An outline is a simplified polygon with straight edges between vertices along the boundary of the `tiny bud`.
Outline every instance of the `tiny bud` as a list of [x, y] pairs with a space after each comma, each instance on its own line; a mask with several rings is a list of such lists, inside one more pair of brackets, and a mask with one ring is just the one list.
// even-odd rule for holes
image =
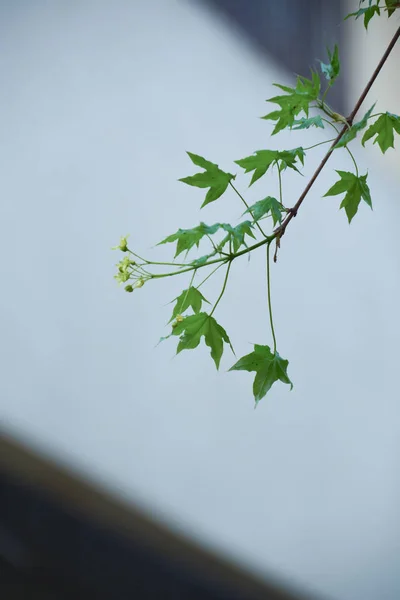
[[132, 285], [128, 285], [126, 286], [125, 287], [125, 291], [128, 292], [133, 292], [134, 289]]
[[176, 328], [177, 324], [178, 325], [177, 321], [174, 321], [171, 326], [172, 326], [173, 329]]
[[177, 323], [181, 322], [185, 319], [184, 318], [183, 316], [179, 314], [180, 315], [177, 315], [176, 319]]
[[144, 286], [145, 280], [141, 278], [142, 279], [137, 280], [136, 285], [135, 283], [135, 288], [139, 288]]

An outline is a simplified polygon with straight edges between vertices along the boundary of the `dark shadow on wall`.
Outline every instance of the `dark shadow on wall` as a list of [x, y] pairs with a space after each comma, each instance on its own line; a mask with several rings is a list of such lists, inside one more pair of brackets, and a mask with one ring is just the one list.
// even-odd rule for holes
[[[346, 9], [342, 0], [194, 0], [197, 2], [215, 8], [239, 28], [259, 52], [270, 55], [292, 73], [308, 76], [310, 67], [317, 67], [317, 59], [327, 62], [326, 46], [332, 49], [335, 43], [340, 44], [341, 27]], [[339, 79], [329, 94], [329, 102], [337, 112], [344, 112], [344, 91], [343, 78]]]
[[259, 580], [236, 565], [206, 551], [191, 541], [172, 532], [133, 507], [103, 492], [12, 440], [0, 435], [0, 597], [4, 600], [22, 599], [63, 600], [78, 599], [115, 600], [148, 598], [194, 600], [304, 600], [311, 597], [286, 591], [279, 585]]

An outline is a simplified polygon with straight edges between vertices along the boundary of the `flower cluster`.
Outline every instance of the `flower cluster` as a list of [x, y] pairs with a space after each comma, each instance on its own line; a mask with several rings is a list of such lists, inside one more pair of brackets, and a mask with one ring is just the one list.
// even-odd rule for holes
[[[125, 283], [132, 279], [133, 283], [125, 286], [125, 291], [129, 292], [133, 292], [134, 289], [142, 287], [149, 276], [143, 271], [142, 265], [131, 259], [129, 255], [126, 255], [116, 264], [117, 268], [117, 273], [114, 277], [120, 284]], [[112, 248], [112, 249], [119, 250], [125, 253], [130, 251], [127, 244], [127, 236], [121, 238], [119, 245]]]

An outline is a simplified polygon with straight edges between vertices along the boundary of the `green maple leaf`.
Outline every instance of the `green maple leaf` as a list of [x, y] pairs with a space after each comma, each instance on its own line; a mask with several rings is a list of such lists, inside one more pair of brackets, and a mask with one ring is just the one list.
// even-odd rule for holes
[[272, 215], [273, 223], [275, 227], [277, 222], [281, 223], [282, 219], [282, 214], [285, 210], [281, 203], [274, 197], [269, 196], [258, 201], [247, 209], [244, 213], [250, 213], [253, 217], [255, 222], [257, 221], [269, 213]]
[[272, 164], [274, 164], [276, 160], [276, 150], [261, 150], [256, 152], [251, 156], [247, 157], [234, 161], [237, 164], [244, 169], [246, 173], [254, 171], [250, 184], [250, 186], [264, 175]]
[[353, 16], [357, 19], [362, 16], [364, 17], [364, 26], [367, 31], [370, 20], [377, 14], [380, 15], [380, 9], [378, 5], [372, 5], [371, 4], [366, 8], [360, 8], [359, 10], [349, 14], [345, 18], [345, 20]]
[[358, 122], [352, 125], [346, 132], [342, 137], [338, 143], [336, 144], [335, 149], [343, 147], [351, 141], [356, 138], [358, 132], [365, 128], [367, 125], [372, 112], [375, 106], [375, 103], [366, 113], [362, 119]]
[[333, 85], [334, 82], [338, 76], [340, 72], [340, 64], [338, 50], [338, 46], [335, 44], [333, 53], [332, 54], [328, 48], [327, 49], [329, 59], [329, 63], [324, 63], [320, 61], [321, 70], [325, 77], [329, 82], [329, 86]]
[[299, 147], [289, 150], [277, 151], [277, 162], [279, 170], [282, 171], [286, 169], [286, 168], [290, 168], [298, 172], [300, 172], [295, 164], [298, 159], [304, 166], [304, 162], [305, 152], [303, 147]]
[[386, 9], [388, 13], [388, 17], [392, 16], [396, 9], [400, 7], [398, 0], [385, 0]]
[[203, 335], [206, 344], [211, 350], [211, 356], [215, 363], [217, 369], [219, 368], [220, 360], [223, 353], [224, 346], [224, 342], [230, 345], [233, 352], [233, 349], [229, 337], [224, 328], [211, 316], [203, 312], [186, 317], [180, 322], [177, 323], [176, 327], [172, 330], [172, 335], [180, 336], [177, 348], [177, 354], [183, 350], [194, 349], [200, 344], [201, 338]]
[[197, 288], [192, 286], [187, 289], [182, 291], [182, 292], [178, 297], [173, 300], [176, 301], [171, 318], [169, 322], [173, 321], [177, 316], [183, 314], [190, 306], [195, 314], [200, 312], [202, 306], [202, 302], [206, 302], [209, 303]]
[[324, 128], [324, 125], [322, 119], [320, 115], [318, 115], [313, 117], [307, 118], [303, 118], [296, 120], [294, 120], [293, 125], [297, 125], [295, 127], [293, 126], [290, 128], [293, 130], [308, 129], [313, 126], [319, 128]]
[[383, 154], [391, 147], [394, 148], [394, 130], [400, 135], [400, 116], [386, 112], [379, 117], [367, 130], [364, 134], [362, 140], [362, 144], [363, 144], [375, 135], [377, 136], [374, 141], [375, 144], [377, 142]]
[[333, 185], [324, 196], [331, 196], [343, 193], [345, 193], [345, 196], [341, 203], [340, 208], [344, 208], [348, 218], [349, 224], [357, 212], [361, 199], [361, 198], [372, 208], [372, 204], [369, 187], [366, 182], [367, 174], [359, 177], [351, 172], [337, 171], [341, 179]]
[[310, 102], [314, 101], [318, 98], [320, 91], [320, 78], [316, 72], [312, 72], [312, 76], [311, 80], [300, 76], [298, 76], [295, 88], [273, 84], [287, 94], [273, 97], [267, 101], [277, 104], [281, 109], [274, 111], [261, 118], [277, 121], [272, 134], [273, 135], [285, 128], [293, 125], [296, 116], [303, 112], [308, 116]]
[[188, 152], [187, 153], [194, 164], [206, 170], [194, 175], [179, 179], [179, 181], [183, 182], [189, 185], [201, 188], [209, 188], [204, 201], [201, 207], [202, 207], [218, 199], [226, 190], [231, 180], [236, 178], [235, 176], [229, 173], [223, 171], [215, 164], [198, 155]]
[[287, 374], [288, 361], [280, 357], [278, 352], [273, 353], [269, 346], [259, 345], [255, 344], [253, 352], [239, 359], [229, 370], [245, 370], [251, 372], [257, 372], [253, 384], [253, 392], [257, 404], [267, 393], [275, 382], [280, 381], [290, 385], [292, 390], [293, 385]]
[[272, 165], [277, 164], [280, 171], [289, 168], [293, 169], [299, 172], [295, 164], [298, 159], [303, 165], [305, 153], [303, 147], [299, 147], [294, 149], [281, 151], [275, 150], [262, 150], [256, 151], [250, 156], [234, 161], [237, 164], [244, 169], [246, 173], [254, 171], [249, 186], [250, 186], [263, 176]]
[[227, 232], [227, 236], [222, 240], [218, 246], [218, 250], [222, 250], [227, 243], [231, 242], [233, 252], [236, 253], [241, 245], [247, 245], [245, 239], [246, 234], [255, 240], [255, 237], [252, 230], [254, 225], [249, 221], [245, 221], [234, 227], [229, 224], [222, 224], [221, 227], [223, 229]]
[[217, 223], [211, 226], [209, 226], [204, 223], [200, 223], [200, 225], [191, 229], [179, 229], [176, 233], [172, 234], [157, 244], [158, 245], [177, 241], [175, 256], [176, 258], [181, 252], [188, 251], [195, 246], [198, 247], [201, 240], [204, 236], [211, 235], [217, 232], [221, 228], [221, 224]]

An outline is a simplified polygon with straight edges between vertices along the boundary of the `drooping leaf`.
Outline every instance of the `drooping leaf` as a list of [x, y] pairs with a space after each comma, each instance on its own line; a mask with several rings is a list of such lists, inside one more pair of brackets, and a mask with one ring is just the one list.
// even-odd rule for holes
[[308, 129], [313, 126], [319, 128], [324, 128], [324, 125], [322, 119], [320, 115], [315, 116], [307, 118], [303, 118], [296, 120], [294, 120], [293, 125], [291, 128], [293, 130]]
[[204, 201], [202, 207], [218, 199], [226, 190], [231, 180], [236, 178], [235, 176], [229, 173], [223, 171], [215, 164], [198, 155], [188, 152], [186, 152], [195, 165], [205, 169], [205, 171], [178, 180], [189, 185], [201, 188], [209, 188]]
[[215, 253], [211, 253], [213, 254], [205, 255], [196, 259], [190, 263], [192, 265], [196, 267], [199, 267], [205, 264], [210, 257], [215, 255]]
[[276, 150], [261, 150], [256, 152], [251, 156], [246, 157], [235, 161], [234, 162], [244, 169], [246, 173], [254, 171], [250, 184], [250, 186], [264, 175], [272, 164], [276, 161]]
[[194, 349], [200, 344], [201, 338], [203, 335], [206, 344], [211, 350], [211, 356], [215, 363], [217, 369], [219, 368], [220, 360], [223, 353], [224, 346], [224, 342], [228, 344], [232, 347], [229, 337], [224, 328], [211, 316], [201, 311], [200, 313], [185, 317], [182, 321], [177, 323], [176, 327], [172, 330], [172, 335], [180, 336], [177, 348], [177, 354], [183, 350]]
[[362, 140], [363, 146], [371, 138], [376, 135], [374, 142], [378, 144], [383, 154], [390, 148], [394, 148], [394, 130], [400, 135], [400, 116], [386, 112], [379, 117], [367, 130], [364, 134]]
[[320, 80], [319, 76], [316, 72], [312, 72], [311, 80], [300, 76], [298, 76], [295, 88], [273, 84], [283, 90], [287, 94], [270, 98], [268, 101], [277, 104], [281, 109], [274, 111], [261, 118], [277, 121], [272, 133], [272, 136], [287, 127], [291, 127], [295, 120], [296, 116], [303, 112], [308, 117], [310, 103], [318, 98], [320, 91]]
[[343, 147], [351, 141], [356, 138], [358, 132], [365, 128], [367, 125], [372, 112], [375, 106], [375, 103], [365, 114], [363, 118], [358, 122], [353, 124], [346, 132], [342, 137], [338, 143], [336, 144], [335, 149]]
[[192, 286], [187, 289], [182, 291], [182, 293], [175, 299], [176, 301], [171, 318], [169, 322], [173, 321], [178, 315], [182, 315], [190, 306], [195, 314], [200, 312], [202, 306], [202, 302], [206, 302], [209, 303], [197, 288]]
[[286, 168], [290, 168], [299, 172], [299, 171], [295, 165], [296, 160], [300, 161], [303, 166], [304, 164], [305, 152], [303, 147], [298, 147], [289, 150], [277, 151], [277, 159], [279, 170], [282, 171], [286, 169]]
[[233, 226], [229, 224], [222, 224], [221, 227], [227, 232], [227, 236], [218, 244], [218, 249], [223, 249], [227, 243], [231, 242], [233, 252], [236, 253], [242, 244], [247, 246], [245, 239], [246, 234], [255, 240], [255, 237], [252, 230], [254, 225], [249, 221], [245, 221], [233, 227]]
[[348, 14], [345, 18], [345, 20], [353, 16], [357, 19], [362, 16], [364, 17], [364, 26], [367, 31], [370, 20], [376, 15], [374, 14], [380, 15], [380, 7], [376, 4], [372, 5], [371, 2], [368, 7], [364, 8], [360, 8], [360, 9], [352, 13]]
[[357, 212], [361, 199], [363, 199], [372, 209], [372, 204], [369, 187], [366, 182], [367, 178], [367, 174], [358, 177], [354, 174], [350, 172], [337, 171], [341, 179], [333, 185], [324, 196], [331, 196], [344, 193], [346, 194], [340, 205], [340, 208], [344, 208], [349, 222], [349, 224]]
[[247, 209], [244, 213], [251, 213], [255, 221], [257, 221], [269, 213], [272, 215], [273, 222], [274, 226], [282, 221], [282, 214], [284, 211], [282, 204], [274, 197], [269, 196], [258, 201]]
[[396, 10], [396, 8], [400, 8], [400, 2], [397, 0], [385, 0], [386, 9], [388, 14], [388, 17], [392, 16], [392, 15]]
[[329, 59], [329, 63], [324, 63], [320, 61], [321, 70], [325, 77], [329, 82], [330, 87], [334, 83], [340, 72], [340, 63], [339, 59], [338, 46], [335, 44], [333, 53], [327, 48], [328, 55]]
[[200, 225], [191, 229], [179, 229], [176, 233], [172, 234], [157, 244], [158, 245], [177, 241], [175, 256], [176, 257], [184, 251], [188, 251], [195, 246], [198, 247], [201, 239], [205, 236], [215, 234], [221, 226], [221, 224], [217, 223], [211, 226], [209, 226], [204, 223], [200, 223]]
[[229, 370], [245, 370], [251, 372], [257, 372], [253, 384], [253, 392], [257, 404], [267, 393], [275, 382], [280, 381], [290, 385], [292, 390], [293, 385], [287, 374], [288, 361], [280, 357], [278, 352], [273, 353], [269, 346], [255, 344], [253, 352], [239, 359]]
[[277, 150], [263, 150], [255, 151], [253, 155], [235, 161], [235, 163], [244, 169], [246, 173], [254, 171], [249, 186], [250, 186], [264, 175], [270, 167], [276, 164], [280, 171], [289, 168], [299, 171], [295, 164], [298, 159], [303, 165], [305, 153], [303, 147], [299, 147], [289, 150], [285, 150], [281, 151]]

